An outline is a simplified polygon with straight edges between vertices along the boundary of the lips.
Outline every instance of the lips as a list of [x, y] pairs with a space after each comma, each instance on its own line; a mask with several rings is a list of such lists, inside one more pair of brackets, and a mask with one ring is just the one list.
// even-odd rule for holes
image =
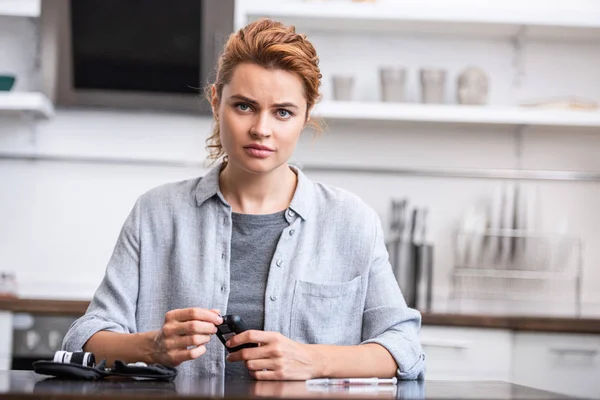
[[256, 158], [263, 159], [268, 157], [275, 152], [274, 151], [274, 150], [266, 146], [254, 144], [249, 146], [244, 147], [244, 149], [248, 155], [254, 158]]
[[258, 144], [253, 144], [245, 147], [247, 148], [260, 150], [269, 151], [273, 152], [274, 150], [267, 146], [262, 145]]

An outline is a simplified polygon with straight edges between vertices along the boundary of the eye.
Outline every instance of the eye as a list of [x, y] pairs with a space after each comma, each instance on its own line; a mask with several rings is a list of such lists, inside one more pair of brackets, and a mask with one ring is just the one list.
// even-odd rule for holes
[[234, 106], [239, 110], [243, 112], [246, 112], [252, 109], [251, 108], [247, 103], [238, 103]]
[[276, 113], [278, 117], [283, 119], [287, 119], [293, 116], [293, 113], [285, 109], [278, 109]]

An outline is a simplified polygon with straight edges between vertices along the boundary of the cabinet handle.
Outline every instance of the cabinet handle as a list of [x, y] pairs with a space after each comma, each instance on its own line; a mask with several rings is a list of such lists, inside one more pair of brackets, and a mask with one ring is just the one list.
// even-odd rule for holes
[[433, 347], [443, 348], [459, 350], [465, 350], [469, 349], [468, 342], [460, 341], [437, 340], [422, 340], [421, 342], [422, 346], [426, 346]]
[[600, 351], [597, 349], [574, 348], [563, 348], [553, 347], [555, 348], [550, 348], [550, 351], [561, 355], [566, 354], [577, 354], [579, 355], [593, 357], [597, 355]]

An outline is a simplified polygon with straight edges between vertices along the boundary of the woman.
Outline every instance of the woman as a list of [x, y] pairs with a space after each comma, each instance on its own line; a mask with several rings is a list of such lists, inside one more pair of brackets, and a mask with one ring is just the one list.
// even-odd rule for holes
[[[305, 37], [273, 20], [261, 20], [245, 27], [230, 37], [218, 63], [216, 82], [209, 88], [216, 129], [207, 141], [212, 160], [224, 159], [204, 177], [159, 187], [140, 197], [125, 223], [102, 281], [85, 315], [72, 325], [62, 346], [71, 351], [83, 349], [108, 360], [139, 361], [177, 366], [182, 374], [226, 373], [248, 375], [260, 380], [301, 380], [318, 377], [392, 377], [411, 379], [423, 377], [424, 359], [418, 337], [420, 313], [407, 307], [391, 270], [378, 215], [357, 197], [345, 191], [310, 181], [301, 171], [287, 164], [309, 119], [310, 111], [319, 98], [320, 74], [315, 49]], [[256, 342], [260, 346], [227, 354], [222, 344], [213, 336], [225, 313], [240, 315], [251, 329], [230, 339], [229, 347]]]

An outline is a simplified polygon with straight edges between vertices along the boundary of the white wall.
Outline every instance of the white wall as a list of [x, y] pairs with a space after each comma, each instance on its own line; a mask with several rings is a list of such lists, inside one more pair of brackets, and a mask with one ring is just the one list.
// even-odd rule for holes
[[[0, 187], [4, 188], [0, 200], [0, 269], [16, 270], [18, 276], [21, 296], [84, 298], [90, 297], [100, 280], [119, 231], [136, 198], [148, 189], [166, 182], [190, 178], [204, 172], [197, 169], [108, 165], [13, 161], [0, 161]], [[200, 160], [205, 157], [203, 139], [210, 126], [210, 121], [192, 117], [149, 114], [137, 115], [115, 112], [59, 111], [55, 119], [40, 125], [36, 145], [30, 142], [31, 132], [19, 125], [19, 120], [4, 121], [0, 132], [0, 152], [13, 154], [37, 151], [44, 154], [142, 159]]]
[[[20, 295], [28, 297], [89, 298], [99, 282], [122, 223], [138, 195], [161, 183], [192, 177], [204, 173], [206, 169], [133, 165], [15, 161], [0, 160], [0, 270], [16, 270], [20, 284]], [[596, 43], [569, 43], [528, 42], [522, 86], [513, 86], [514, 71], [512, 47], [508, 40], [414, 36], [349, 36], [315, 34], [310, 37], [317, 47], [321, 58], [324, 99], [331, 98], [330, 76], [335, 72], [351, 72], [357, 75], [358, 97], [365, 100], [378, 100], [377, 67], [384, 64], [400, 64], [410, 68], [409, 101], [417, 101], [416, 71], [420, 66], [437, 65], [450, 70], [447, 101], [454, 102], [453, 83], [459, 70], [471, 64], [481, 65], [491, 76], [491, 104], [503, 104], [558, 95], [576, 95], [600, 100], [600, 46]], [[37, 152], [42, 154], [199, 162], [205, 158], [204, 141], [210, 130], [210, 120], [200, 117], [161, 114], [59, 109], [56, 118], [40, 125], [35, 136], [19, 119], [0, 119], [0, 154]], [[302, 139], [293, 160], [309, 164], [400, 167], [411, 166], [494, 168], [513, 168], [518, 165], [514, 131], [507, 128], [494, 129], [378, 124], [366, 127], [359, 124], [331, 123], [327, 132], [315, 141], [308, 133]], [[501, 182], [496, 180], [394, 176], [311, 173], [312, 178], [343, 187], [355, 192], [376, 209], [385, 222], [391, 197], [409, 196], [412, 203], [430, 207], [430, 236], [436, 247], [435, 309], [446, 310], [452, 264], [451, 233], [467, 207], [479, 198], [489, 196]], [[584, 300], [586, 313], [600, 315], [600, 237], [599, 182], [524, 182], [539, 187], [542, 201], [543, 230], [556, 230], [562, 219], [569, 219], [572, 233], [582, 236], [585, 242]], [[600, 132], [584, 131], [532, 130], [524, 133], [522, 168], [600, 171]], [[32, 25], [24, 23], [4, 24], [0, 22], [0, 41], [32, 34]], [[33, 62], [31, 57], [13, 57], [10, 68], [28, 72]], [[25, 90], [36, 85], [32, 76], [18, 89]]]
[[37, 25], [36, 20], [28, 18], [20, 18], [0, 16], [0, 74], [19, 74], [15, 84], [14, 90], [25, 91], [39, 89], [39, 76], [36, 72], [39, 60], [37, 57], [38, 49], [36, 45], [37, 39]]

